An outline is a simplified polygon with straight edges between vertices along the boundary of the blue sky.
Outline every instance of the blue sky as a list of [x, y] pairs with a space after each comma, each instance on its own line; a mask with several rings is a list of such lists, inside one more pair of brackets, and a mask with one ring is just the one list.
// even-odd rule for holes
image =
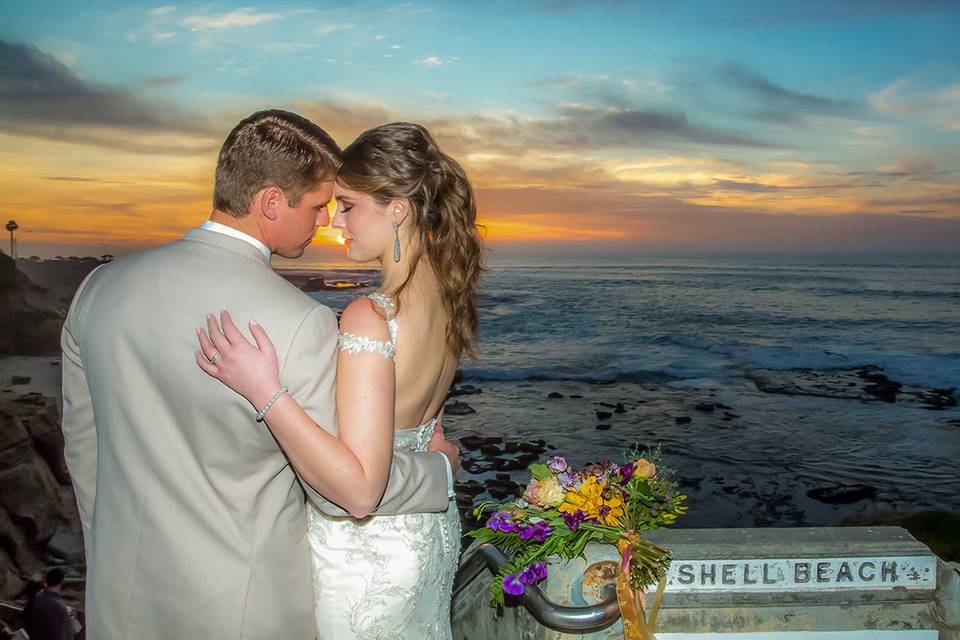
[[[367, 127], [395, 119], [421, 120], [464, 165], [473, 179], [491, 244], [503, 251], [798, 251], [943, 251], [960, 238], [960, 48], [960, 4], [953, 2], [582, 2], [558, 0], [541, 2], [310, 3], [4, 3], [0, 37], [0, 162], [8, 171], [4, 186], [19, 193], [11, 209], [33, 228], [38, 253], [85, 247], [105, 233], [117, 244], [139, 247], [175, 237], [206, 211], [216, 148], [234, 121], [267, 105], [297, 109], [329, 130], [343, 145]], [[332, 237], [322, 236], [317, 255], [336, 252]], [[49, 207], [66, 200], [70, 203], [55, 219]]]

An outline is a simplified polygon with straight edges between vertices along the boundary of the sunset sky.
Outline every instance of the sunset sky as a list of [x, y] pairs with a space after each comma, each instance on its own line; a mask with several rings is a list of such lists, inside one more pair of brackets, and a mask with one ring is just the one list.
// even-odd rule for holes
[[[0, 218], [18, 220], [20, 255], [124, 254], [177, 238], [209, 215], [215, 154], [228, 130], [247, 113], [266, 107], [290, 108], [312, 118], [344, 145], [366, 128], [398, 119], [427, 124], [445, 149], [463, 163], [477, 190], [482, 220], [494, 255], [595, 256], [745, 252], [958, 252], [960, 244], [960, 3], [914, 0], [751, 2], [590, 2], [577, 0], [395, 3], [304, 2], [169, 4], [0, 1]], [[341, 260], [343, 253], [330, 229], [322, 230], [308, 256], [310, 261]]]

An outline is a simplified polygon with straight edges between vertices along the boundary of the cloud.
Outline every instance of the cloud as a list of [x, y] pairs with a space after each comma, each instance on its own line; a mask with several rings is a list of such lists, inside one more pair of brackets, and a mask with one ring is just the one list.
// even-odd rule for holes
[[442, 65], [443, 61], [437, 56], [431, 56], [416, 60], [413, 63], [428, 68]]
[[884, 88], [874, 93], [870, 94], [868, 100], [873, 109], [880, 113], [887, 114], [908, 114], [918, 112], [921, 108], [918, 103], [894, 99], [894, 95], [904, 88], [909, 80], [905, 78], [901, 78]]
[[148, 14], [153, 17], [161, 17], [166, 16], [176, 11], [176, 7], [173, 5], [163, 5], [149, 10]]
[[322, 25], [315, 30], [320, 35], [324, 37], [328, 36], [339, 31], [344, 31], [354, 29], [354, 24], [350, 23], [345, 23], [341, 24], [326, 24]]
[[[142, 142], [144, 153], [178, 148], [170, 139], [178, 135], [199, 138], [187, 143], [186, 148], [197, 147], [212, 131], [205, 119], [184, 111], [176, 105], [152, 97], [148, 100], [133, 89], [95, 84], [79, 78], [68, 68], [48, 54], [28, 45], [0, 41], [0, 129], [13, 134], [36, 136], [53, 140], [72, 141], [134, 151], [140, 144], [139, 140], [130, 136], [131, 131], [158, 135], [155, 140]], [[167, 78], [158, 84], [173, 83], [178, 80]]]
[[194, 31], [209, 31], [251, 26], [267, 22], [280, 20], [284, 14], [267, 12], [259, 13], [250, 8], [241, 8], [236, 10], [220, 14], [204, 15], [196, 14], [188, 16], [181, 21], [182, 25]]
[[838, 100], [791, 90], [761, 75], [736, 64], [728, 63], [719, 66], [717, 70], [719, 79], [726, 84], [742, 92], [759, 103], [758, 114], [766, 120], [794, 124], [798, 123], [802, 115], [813, 114], [852, 119], [863, 119], [869, 114], [862, 103], [851, 100]]

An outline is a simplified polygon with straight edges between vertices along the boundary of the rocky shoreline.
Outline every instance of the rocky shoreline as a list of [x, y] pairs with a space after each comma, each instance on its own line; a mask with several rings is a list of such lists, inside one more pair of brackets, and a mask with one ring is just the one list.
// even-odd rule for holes
[[[519, 493], [529, 476], [526, 466], [548, 455], [560, 454], [581, 464], [606, 458], [617, 460], [635, 442], [662, 445], [665, 458], [678, 474], [678, 483], [689, 496], [690, 514], [677, 525], [686, 527], [840, 526], [849, 522], [869, 522], [877, 518], [913, 526], [918, 512], [941, 514], [928, 517], [915, 531], [955, 555], [955, 547], [939, 543], [943, 533], [929, 523], [929, 517], [947, 522], [960, 512], [960, 495], [951, 495], [949, 489], [926, 500], [903, 494], [883, 473], [858, 473], [858, 462], [827, 459], [824, 470], [792, 469], [789, 460], [778, 463], [777, 456], [791, 456], [788, 445], [767, 420], [786, 420], [812, 434], [811, 421], [824, 421], [821, 438], [834, 439], [830, 430], [845, 428], [843, 406], [852, 401], [869, 419], [879, 415], [891, 401], [872, 388], [885, 384], [898, 390], [894, 399], [911, 418], [924, 411], [927, 422], [951, 435], [960, 447], [960, 412], [956, 409], [955, 389], [925, 389], [889, 380], [877, 366], [820, 372], [810, 370], [761, 372], [740, 386], [649, 385], [576, 381], [465, 381], [455, 384], [446, 405], [445, 424], [449, 438], [458, 438], [464, 455], [457, 501], [465, 527], [473, 527], [472, 508], [488, 499], [502, 503]], [[714, 452], [708, 439], [735, 443], [730, 449]], [[793, 455], [801, 465], [817, 466], [805, 453]], [[960, 469], [949, 478], [960, 487]], [[842, 473], [825, 473], [839, 467]]]
[[[36, 391], [20, 393], [13, 387], [0, 391], [0, 600], [22, 604], [29, 583], [41, 581], [43, 573], [52, 566], [62, 566], [68, 571], [63, 595], [68, 604], [78, 611], [82, 610], [84, 568], [84, 552], [76, 503], [63, 455], [63, 439], [57, 400]], [[17, 624], [5, 615], [0, 621]]]

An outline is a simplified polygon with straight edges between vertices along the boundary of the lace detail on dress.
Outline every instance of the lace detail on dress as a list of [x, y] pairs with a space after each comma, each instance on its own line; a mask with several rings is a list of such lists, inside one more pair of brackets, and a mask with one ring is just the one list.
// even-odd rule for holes
[[346, 351], [350, 353], [359, 353], [364, 352], [377, 353], [391, 360], [395, 358], [398, 326], [394, 311], [394, 305], [391, 299], [382, 293], [374, 293], [366, 297], [384, 309], [390, 337], [389, 341], [376, 340], [365, 336], [359, 336], [351, 333], [341, 332], [338, 336], [338, 345], [341, 351]]
[[[459, 555], [460, 523], [456, 505], [451, 502], [446, 512], [372, 516], [358, 520], [347, 517], [330, 517], [309, 506], [308, 538], [311, 544], [315, 594], [315, 610], [320, 640], [451, 640], [450, 613], [453, 583]], [[395, 431], [394, 450], [425, 451], [436, 424], [435, 419], [416, 428]]]

